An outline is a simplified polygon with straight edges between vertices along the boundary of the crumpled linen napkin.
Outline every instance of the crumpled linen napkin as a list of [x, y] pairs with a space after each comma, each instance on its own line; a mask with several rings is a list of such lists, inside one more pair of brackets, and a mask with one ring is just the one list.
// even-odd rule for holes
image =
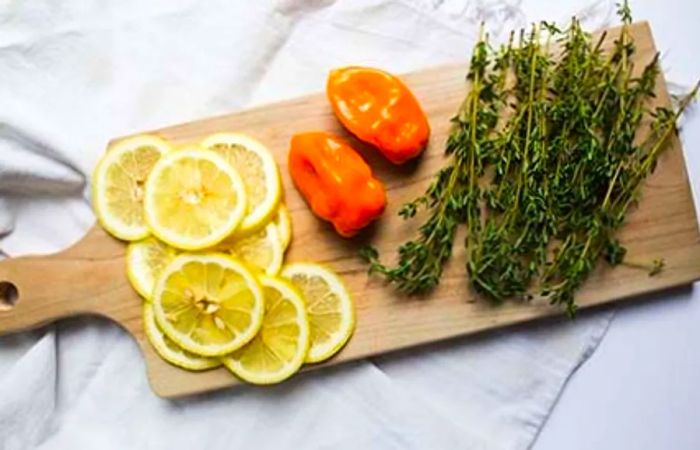
[[[0, 250], [9, 255], [55, 251], [80, 238], [93, 222], [87, 190], [91, 170], [109, 138], [319, 90], [329, 68], [346, 64], [376, 65], [399, 73], [434, 64], [466, 60], [482, 20], [496, 39], [538, 17], [528, 17], [528, 6], [517, 0], [336, 0], [239, 2], [179, 0], [145, 2], [106, 0], [10, 1], [0, 5], [0, 232]], [[499, 331], [303, 375], [272, 389], [235, 389], [174, 401], [158, 399], [149, 390], [141, 355], [133, 341], [115, 325], [95, 318], [72, 319], [37, 331], [0, 338], [0, 450], [35, 448], [235, 448], [522, 449], [530, 447], [569, 376], [593, 351], [606, 330], [612, 313], [583, 314], [573, 324], [563, 320]], [[592, 29], [606, 24], [613, 10], [612, 1], [579, 1], [569, 5], [548, 5], [549, 19], [565, 19], [576, 12], [585, 17]]]

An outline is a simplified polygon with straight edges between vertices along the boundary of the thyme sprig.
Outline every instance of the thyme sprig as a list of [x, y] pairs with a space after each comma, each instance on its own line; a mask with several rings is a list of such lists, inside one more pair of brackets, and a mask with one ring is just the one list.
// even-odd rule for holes
[[[660, 72], [658, 55], [635, 76], [634, 59], [636, 49], [629, 29], [632, 19], [627, 1], [617, 9], [623, 25], [609, 52], [604, 50], [607, 33], [594, 41], [575, 17], [565, 30], [548, 23], [537, 24], [498, 48], [492, 47], [483, 31], [474, 49], [467, 78], [470, 90], [453, 121], [445, 152], [450, 161], [437, 174], [424, 194], [401, 208], [400, 215], [408, 219], [424, 208], [428, 214], [416, 238], [401, 245], [396, 266], [383, 266], [374, 247], [363, 248], [362, 255], [369, 263], [370, 272], [381, 274], [401, 291], [411, 294], [428, 291], [438, 284], [445, 263], [450, 256], [457, 227], [466, 225], [466, 268], [472, 288], [496, 303], [512, 297], [529, 298], [536, 293], [565, 308], [572, 317], [576, 311], [574, 294], [602, 258], [612, 265], [623, 263], [626, 251], [615, 236], [638, 197], [645, 178], [654, 170], [659, 157], [669, 146], [669, 138], [677, 132], [676, 123], [697, 92], [698, 85], [679, 104], [678, 108], [649, 108]], [[647, 267], [652, 276], [662, 269], [664, 261], [656, 260], [652, 264], [628, 263], [635, 267]], [[561, 50], [556, 58], [552, 53], [555, 41]]]
[[458, 113], [452, 120], [454, 128], [448, 139], [445, 153], [450, 157], [449, 163], [439, 171], [424, 194], [401, 208], [399, 214], [406, 219], [414, 217], [420, 208], [426, 208], [429, 212], [428, 218], [418, 230], [418, 237], [401, 245], [398, 250], [399, 256], [398, 264], [391, 268], [378, 263], [378, 252], [372, 246], [361, 249], [362, 256], [371, 262], [370, 273], [377, 272], [383, 275], [387, 280], [396, 284], [398, 289], [410, 294], [429, 290], [438, 284], [444, 264], [451, 255], [453, 242], [458, 225], [466, 222], [477, 228], [479, 217], [479, 198], [478, 177], [483, 173], [488, 147], [483, 145], [496, 125], [499, 115], [498, 101], [499, 95], [498, 86], [504, 83], [490, 72], [490, 50], [482, 28], [482, 37], [474, 48], [467, 80], [470, 84], [470, 90]]

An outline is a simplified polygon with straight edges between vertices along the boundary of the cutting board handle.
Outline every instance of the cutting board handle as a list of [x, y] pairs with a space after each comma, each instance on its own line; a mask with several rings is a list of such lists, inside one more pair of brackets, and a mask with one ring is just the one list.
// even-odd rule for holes
[[[125, 278], [114, 277], [114, 273], [124, 273], [124, 244], [115, 240], [105, 246], [104, 232], [94, 227], [82, 240], [68, 249], [52, 255], [11, 258], [0, 261], [0, 335], [36, 328], [62, 318], [87, 314], [96, 314], [118, 320], [124, 308], [123, 296], [134, 297], [134, 301], [139, 301]], [[116, 265], [122, 270], [114, 270]]]

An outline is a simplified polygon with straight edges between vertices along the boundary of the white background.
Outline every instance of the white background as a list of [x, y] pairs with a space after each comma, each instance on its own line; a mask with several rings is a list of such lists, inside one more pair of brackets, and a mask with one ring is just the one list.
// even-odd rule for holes
[[[606, 336], [593, 356], [574, 374], [534, 446], [534, 450], [649, 449], [700, 450], [700, 297], [700, 286], [696, 285], [693, 293], [664, 294], [652, 296], [648, 302], [631, 304], [620, 308]], [[632, 7], [635, 20], [650, 20], [657, 46], [663, 55], [663, 65], [667, 79], [688, 85], [700, 77], [700, 4], [690, 0], [633, 0]], [[696, 107], [682, 133], [682, 138], [697, 210], [700, 196], [700, 108]], [[536, 17], [539, 10], [546, 16], [549, 2], [526, 2], [522, 5], [530, 17]]]

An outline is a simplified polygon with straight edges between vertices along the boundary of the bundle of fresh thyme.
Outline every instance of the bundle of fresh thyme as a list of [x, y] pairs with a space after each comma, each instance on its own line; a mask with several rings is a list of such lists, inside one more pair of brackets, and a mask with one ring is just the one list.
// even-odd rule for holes
[[[630, 34], [631, 14], [626, 1], [618, 10], [623, 26], [610, 51], [604, 51], [605, 32], [595, 42], [575, 18], [565, 30], [543, 22], [494, 50], [483, 33], [474, 49], [467, 79], [471, 88], [453, 122], [453, 127], [445, 148], [450, 162], [438, 172], [425, 194], [400, 208], [400, 216], [412, 218], [420, 208], [427, 208], [428, 218], [420, 227], [418, 237], [399, 246], [397, 266], [381, 265], [376, 249], [366, 246], [360, 254], [370, 263], [370, 272], [379, 273], [400, 290], [410, 294], [428, 291], [438, 284], [444, 265], [451, 253], [456, 230], [462, 224], [466, 225], [466, 267], [472, 287], [479, 293], [497, 302], [510, 298], [530, 298], [533, 291], [564, 307], [572, 317], [576, 310], [574, 294], [602, 257], [612, 265], [623, 263], [625, 251], [615, 236], [628, 210], [638, 198], [643, 179], [653, 171], [659, 155], [669, 147], [669, 139], [676, 131], [676, 122], [695, 95], [698, 86], [680, 102], [676, 111], [666, 108], [649, 109], [659, 73], [658, 54], [637, 76], [633, 76], [634, 43]], [[660, 270], [663, 261], [655, 261], [650, 268], [652, 275]], [[647, 137], [640, 142], [641, 130], [647, 126]], [[556, 41], [561, 54], [552, 56]]]

